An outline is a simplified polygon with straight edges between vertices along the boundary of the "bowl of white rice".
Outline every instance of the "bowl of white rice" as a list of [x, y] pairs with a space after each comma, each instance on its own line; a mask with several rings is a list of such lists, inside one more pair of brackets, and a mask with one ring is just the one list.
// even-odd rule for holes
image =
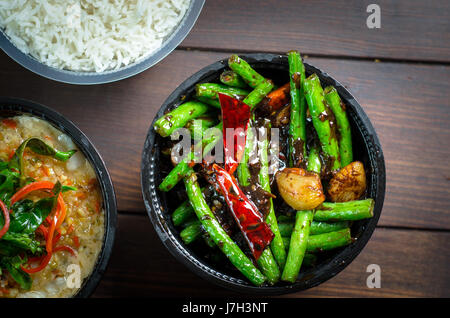
[[5, 53], [24, 67], [44, 77], [65, 83], [89, 85], [112, 82], [138, 74], [159, 62], [176, 48], [187, 35], [195, 23], [206, 0], [14, 0], [0, 0], [0, 46]]

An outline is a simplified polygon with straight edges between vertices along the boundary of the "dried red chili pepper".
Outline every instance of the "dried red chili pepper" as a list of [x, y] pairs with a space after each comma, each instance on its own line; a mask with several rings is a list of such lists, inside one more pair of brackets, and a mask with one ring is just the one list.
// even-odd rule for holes
[[[235, 171], [244, 152], [246, 137], [247, 126], [251, 115], [251, 110], [249, 106], [239, 100], [224, 94], [218, 93], [221, 107], [223, 126], [223, 135], [225, 158], [225, 170], [231, 174]], [[227, 135], [227, 129], [229, 137], [233, 136], [233, 140], [228, 140]]]
[[[222, 113], [225, 160], [224, 169], [215, 164], [211, 167], [215, 174], [214, 184], [219, 192], [223, 195], [231, 212], [246, 240], [255, 259], [257, 260], [266, 247], [270, 244], [274, 235], [269, 226], [265, 223], [262, 215], [258, 210], [254, 203], [247, 197], [239, 187], [236, 179], [232, 176], [240, 161], [244, 152], [245, 147], [247, 126], [251, 115], [251, 110], [249, 106], [242, 102], [232, 97], [219, 93], [219, 97]], [[227, 129], [232, 129], [231, 133], [228, 137], [233, 137], [233, 139], [227, 138]]]
[[213, 164], [212, 168], [215, 173], [215, 185], [220, 193], [223, 195], [230, 209], [230, 210], [245, 238], [255, 259], [257, 260], [266, 247], [270, 244], [274, 236], [274, 235], [267, 223], [264, 220], [262, 215], [258, 210], [254, 203], [249, 199], [247, 197], [239, 187], [237, 181], [232, 175], [216, 164]]

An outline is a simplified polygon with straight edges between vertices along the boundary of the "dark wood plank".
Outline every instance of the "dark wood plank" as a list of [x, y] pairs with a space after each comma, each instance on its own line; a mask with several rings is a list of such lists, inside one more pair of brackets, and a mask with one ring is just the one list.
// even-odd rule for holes
[[20, 97], [33, 100], [51, 107], [65, 115], [72, 120], [90, 137], [101, 153], [111, 172], [117, 194], [119, 210], [144, 212], [144, 207], [141, 194], [139, 177], [141, 152], [147, 132], [156, 112], [167, 97], [180, 83], [198, 69], [211, 63], [220, 57], [216, 54], [202, 54], [192, 59], [194, 55], [178, 52], [166, 63], [157, 65], [149, 72], [142, 73], [132, 78], [115, 83], [93, 86], [77, 86], [54, 82], [36, 75], [20, 67], [1, 52], [0, 57], [1, 73], [4, 80], [0, 89], [0, 95]]
[[[450, 259], [450, 248], [447, 242], [450, 238], [450, 233], [407, 230], [398, 230], [378, 228], [361, 254], [343, 271], [335, 277], [315, 288], [302, 292], [287, 295], [287, 297], [397, 297], [450, 297], [450, 270], [448, 266]], [[160, 297], [205, 296], [232, 296], [237, 294], [216, 286], [196, 276], [180, 263], [167, 251], [152, 228], [150, 221], [143, 216], [120, 214], [118, 230], [115, 247], [109, 266], [103, 279], [95, 292], [94, 297], [145, 297], [156, 296]], [[366, 271], [368, 264], [378, 264], [381, 268], [381, 289], [370, 289], [365, 285], [368, 275]]]
[[[223, 1], [208, 0], [194, 29], [181, 45], [185, 47], [280, 52], [296, 49], [312, 54], [383, 58], [410, 59], [432, 61], [450, 61], [450, 2], [445, 0], [425, 1], [394, 1], [382, 0], [374, 2], [367, 0], [338, 1], [326, 0], [318, 1], [272, 0], [262, 2], [257, 0], [246, 1], [244, 6], [240, 0]], [[381, 29], [367, 29], [366, 22], [368, 16], [367, 5], [377, 3], [381, 9]]]
[[[380, 225], [450, 229], [450, 219], [448, 215], [450, 208], [450, 167], [447, 163], [450, 155], [450, 114], [449, 110], [450, 74], [448, 66], [386, 63], [315, 58], [307, 61], [322, 68], [339, 80], [356, 96], [371, 119], [381, 140], [387, 164], [387, 194]], [[0, 57], [0, 95], [15, 96], [30, 99], [47, 105], [59, 111], [75, 122], [93, 141], [103, 156], [111, 173], [117, 192], [119, 211], [144, 212], [140, 188], [140, 156], [147, 131], [155, 113], [166, 98], [182, 81], [203, 67], [219, 59], [226, 57], [229, 53], [218, 53], [191, 51], [176, 51], [157, 66], [132, 78], [115, 83], [87, 87], [57, 83], [37, 76], [19, 66], [1, 52]]]

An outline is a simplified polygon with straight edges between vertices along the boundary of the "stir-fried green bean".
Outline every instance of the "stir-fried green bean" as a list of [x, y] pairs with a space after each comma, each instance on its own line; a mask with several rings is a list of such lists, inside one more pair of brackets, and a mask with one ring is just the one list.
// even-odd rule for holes
[[262, 285], [267, 278], [255, 267], [251, 261], [228, 235], [223, 229], [215, 218], [209, 207], [204, 199], [197, 181], [197, 177], [194, 171], [192, 169], [184, 179], [184, 180], [188, 197], [193, 208], [205, 231], [207, 232], [214, 242], [222, 251], [236, 268], [255, 285], [258, 286]]
[[328, 117], [331, 115], [324, 97], [324, 93], [320, 83], [319, 77], [315, 74], [313, 74], [305, 80], [304, 89], [305, 87], [305, 95], [311, 116], [313, 125], [319, 138], [324, 154], [326, 155], [331, 169], [336, 170], [341, 168], [338, 141], [330, 125], [330, 121]]

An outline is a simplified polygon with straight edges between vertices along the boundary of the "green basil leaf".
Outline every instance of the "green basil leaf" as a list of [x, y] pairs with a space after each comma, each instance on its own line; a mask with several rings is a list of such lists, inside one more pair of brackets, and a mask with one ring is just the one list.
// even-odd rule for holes
[[14, 155], [11, 159], [9, 163], [9, 168], [19, 171], [20, 175], [20, 185], [23, 186], [26, 182], [24, 174], [24, 165], [23, 154], [26, 148], [30, 149], [34, 152], [41, 155], [50, 156], [56, 159], [61, 161], [65, 161], [69, 159], [77, 150], [72, 150], [65, 152], [59, 151], [55, 149], [49, 145], [39, 138], [33, 137], [24, 141], [16, 150]]
[[43, 249], [39, 241], [36, 240], [34, 234], [18, 233], [8, 231], [1, 239], [4, 244], [9, 244], [13, 246], [21, 249], [25, 251], [29, 251], [33, 254], [42, 253]]
[[13, 257], [5, 257], [1, 259], [0, 263], [1, 267], [6, 269], [10, 274], [11, 276], [23, 289], [28, 290], [30, 289], [32, 284], [32, 280], [29, 274], [23, 271], [20, 266], [26, 262], [26, 259], [21, 259], [18, 255]]
[[[16, 246], [13, 245], [8, 242], [3, 240], [3, 237], [1, 241], [0, 239], [0, 256], [12, 256], [16, 255], [20, 253], [21, 249]], [[0, 257], [0, 261], [2, 258], [3, 257]]]
[[4, 202], [8, 202], [11, 197], [15, 192], [17, 187], [19, 186], [20, 174], [16, 172], [14, 172], [8, 169], [2, 169], [4, 170], [0, 170], [0, 199]]
[[8, 162], [4, 161], [0, 159], [0, 171], [8, 168]]
[[44, 198], [39, 200], [34, 203], [30, 200], [23, 200], [18, 202], [13, 205], [12, 209], [13, 213], [10, 217], [11, 218], [9, 231], [17, 233], [25, 233], [27, 234], [34, 233], [39, 226], [43, 223], [46, 217], [50, 214], [56, 203], [57, 198], [53, 196], [49, 198]]
[[45, 218], [49, 215], [56, 205], [58, 196], [61, 191], [62, 187], [61, 183], [58, 181], [52, 190], [54, 196], [41, 199], [35, 202], [27, 199], [16, 202], [12, 207], [12, 213], [10, 217], [10, 225], [9, 232], [30, 234], [35, 232], [38, 227], [44, 222]]
[[12, 207], [10, 217], [10, 226], [8, 232], [17, 233], [33, 233], [39, 225], [43, 222], [44, 218], [40, 215], [35, 215], [32, 211], [34, 207], [34, 202], [30, 200], [27, 199], [16, 202]]
[[53, 193], [55, 197], [57, 197], [61, 191], [62, 189], [62, 185], [58, 180], [57, 182], [54, 186], [52, 190]]

